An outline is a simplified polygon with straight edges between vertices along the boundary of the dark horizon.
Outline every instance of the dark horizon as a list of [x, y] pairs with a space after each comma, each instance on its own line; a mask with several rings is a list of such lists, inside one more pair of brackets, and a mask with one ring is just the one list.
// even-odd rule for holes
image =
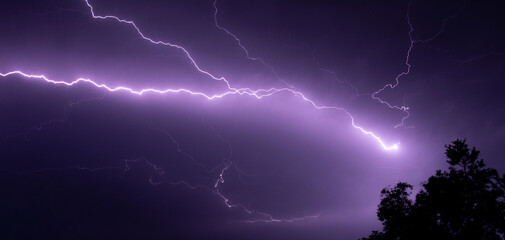
[[444, 145], [460, 137], [478, 148], [487, 165], [505, 173], [505, 113], [504, 77], [505, 61], [504, 5], [494, 1], [279, 1], [232, 1], [228, 0], [162, 1], [63, 0], [51, 1], [21, 0], [4, 4], [0, 11], [0, 114], [0, 172], [2, 196], [2, 236], [22, 236], [36, 238], [273, 239], [358, 239], [381, 227], [376, 215], [381, 189], [401, 181], [411, 183], [418, 192], [422, 183], [438, 169], [446, 169]]

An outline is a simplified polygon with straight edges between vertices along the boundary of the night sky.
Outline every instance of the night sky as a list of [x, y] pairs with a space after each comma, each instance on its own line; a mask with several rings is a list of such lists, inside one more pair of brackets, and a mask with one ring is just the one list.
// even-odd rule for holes
[[[0, 239], [356, 239], [382, 227], [375, 214], [382, 188], [402, 180], [418, 186], [438, 169], [445, 168], [444, 146], [457, 138], [467, 138], [469, 145], [477, 147], [488, 166], [505, 173], [505, 82], [505, 5], [497, 1], [259, 1], [204, 0], [150, 1], [89, 0], [89, 7], [85, 0], [19, 0], [1, 3], [0, 12]], [[144, 89], [179, 91], [175, 92], [134, 94]]]

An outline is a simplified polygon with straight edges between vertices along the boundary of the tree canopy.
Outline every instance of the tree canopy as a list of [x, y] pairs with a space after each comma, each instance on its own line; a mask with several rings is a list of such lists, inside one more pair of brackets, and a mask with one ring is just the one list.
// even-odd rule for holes
[[446, 171], [439, 170], [422, 185], [422, 189], [416, 194], [415, 198], [411, 198], [413, 185], [399, 181], [394, 187], [386, 187], [381, 192], [381, 200], [378, 206], [377, 215], [383, 226], [382, 231], [373, 231], [371, 235], [363, 240], [404, 239], [443, 239], [452, 240], [481, 239], [486, 240], [505, 239], [505, 174], [501, 178], [495, 169], [487, 168], [483, 160], [479, 158], [479, 152], [474, 148], [469, 148], [465, 140], [459, 139], [446, 146], [445, 153], [449, 167]]

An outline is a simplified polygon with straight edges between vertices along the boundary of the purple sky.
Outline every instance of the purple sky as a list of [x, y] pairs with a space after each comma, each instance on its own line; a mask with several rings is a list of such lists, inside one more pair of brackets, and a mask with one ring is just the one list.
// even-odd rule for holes
[[[4, 197], [0, 200], [2, 228], [0, 238], [102, 238], [165, 239], [170, 238], [231, 239], [355, 239], [381, 228], [375, 214], [381, 188], [403, 180], [417, 186], [438, 169], [445, 168], [444, 146], [457, 138], [467, 138], [470, 145], [476, 146], [489, 166], [504, 172], [505, 116], [504, 112], [505, 42], [503, 6], [491, 1], [395, 1], [386, 3], [375, 1], [217, 1], [217, 26], [213, 1], [129, 1], [89, 0], [95, 14], [94, 18], [84, 0], [34, 1], [23, 0], [2, 5], [0, 9], [0, 74], [18, 71], [68, 83], [82, 77], [111, 88], [122, 86], [134, 89], [186, 89], [210, 96], [230, 91], [225, 82], [213, 79], [223, 77], [236, 89], [286, 89], [260, 99], [249, 95], [232, 94], [213, 100], [185, 93], [147, 93], [139, 96], [125, 91], [111, 92], [85, 82], [67, 86], [12, 74], [0, 78], [0, 183]], [[181, 48], [153, 44], [140, 36], [133, 25], [111, 19], [95, 19], [106, 14], [133, 21], [146, 37], [184, 47], [201, 70], [197, 70]], [[394, 84], [398, 75], [406, 71], [394, 89], [387, 88], [375, 96], [392, 105], [409, 107], [410, 116], [397, 128], [405, 113], [373, 99], [372, 94], [387, 84]], [[385, 151], [376, 139], [360, 131], [356, 126], [372, 132], [389, 146], [399, 143], [397, 150]], [[335, 106], [346, 110], [315, 108], [310, 101], [320, 106]], [[413, 30], [409, 34], [408, 13]]]

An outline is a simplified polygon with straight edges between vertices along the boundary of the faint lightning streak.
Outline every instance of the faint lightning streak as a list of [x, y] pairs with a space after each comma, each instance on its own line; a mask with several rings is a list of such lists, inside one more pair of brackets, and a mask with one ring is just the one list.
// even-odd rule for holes
[[229, 199], [222, 194], [219, 190], [219, 185], [225, 182], [223, 177], [225, 173], [232, 165], [231, 161], [230, 163], [225, 165], [225, 166], [221, 171], [219, 177], [216, 181], [214, 185], [215, 190], [212, 191], [224, 200], [224, 202], [228, 208], [240, 208], [249, 214], [256, 214], [267, 219], [246, 220], [241, 222], [253, 223], [260, 222], [275, 223], [300, 221], [309, 219], [314, 218], [318, 218], [320, 214], [302, 217], [293, 218], [289, 218], [283, 219], [275, 218], [270, 214], [256, 210], [252, 210], [248, 208], [241, 204], [231, 204]]
[[392, 109], [396, 109], [402, 111], [406, 114], [402, 119], [401, 123], [397, 124], [395, 128], [399, 127], [404, 126], [405, 121], [410, 115], [409, 111], [409, 107], [402, 105], [401, 106], [393, 105], [377, 96], [379, 94], [387, 88], [393, 89], [398, 86], [400, 82], [399, 79], [409, 74], [411, 69], [410, 59], [410, 55], [412, 51], [415, 42], [413, 39], [412, 34], [414, 30], [413, 26], [410, 19], [410, 8], [412, 1], [408, 4], [407, 16], [407, 20], [409, 27], [409, 32], [408, 32], [410, 43], [409, 47], [407, 51], [407, 55], [405, 60], [405, 64], [407, 67], [406, 71], [404, 71], [397, 75], [395, 79], [395, 83], [393, 84], [390, 83], [385, 85], [380, 89], [376, 91], [372, 94], [372, 98], [387, 106]]
[[466, 7], [467, 1], [465, 1], [463, 5], [459, 8], [457, 12], [452, 15], [447, 17], [443, 19], [442, 24], [440, 30], [430, 37], [426, 39], [420, 39], [414, 41], [417, 43], [426, 43], [433, 40], [439, 36], [444, 32], [445, 28], [446, 25], [448, 21], [458, 16], [464, 9]]
[[[231, 204], [229, 199], [219, 191], [219, 184], [224, 182], [224, 173], [232, 166], [232, 162], [226, 164], [220, 172], [213, 189], [204, 185], [192, 184], [183, 180], [171, 181], [166, 180], [160, 181], [153, 181], [152, 174], [148, 181], [153, 185], [158, 185], [166, 183], [172, 185], [181, 185], [186, 187], [191, 190], [203, 189], [213, 193], [223, 200], [224, 204], [229, 208], [237, 208], [241, 209], [248, 214], [259, 216], [253, 220], [242, 220], [237, 222], [253, 223], [262, 222], [271, 223], [294, 222], [317, 218], [321, 215], [320, 214], [301, 217], [287, 218], [276, 218], [265, 212], [250, 209], [241, 204]], [[60, 172], [68, 170], [75, 170], [92, 172], [122, 169], [123, 174], [131, 170], [130, 163], [135, 163], [139, 161], [143, 161], [154, 170], [156, 174], [160, 176], [165, 175], [165, 170], [154, 163], [140, 156], [139, 158], [131, 160], [125, 159], [123, 167], [116, 166], [112, 167], [101, 167], [95, 168], [75, 166], [60, 168], [45, 168], [33, 170], [24, 170], [0, 169], [0, 172], [6, 172], [16, 174], [33, 174], [47, 172], [54, 172], [52, 171]]]
[[247, 220], [241, 222], [252, 223], [262, 222], [273, 223], [279, 223], [286, 222], [290, 223], [298, 221], [306, 221], [304, 220], [319, 218], [319, 216], [322, 214], [320, 213], [319, 213], [315, 215], [306, 216], [302, 217], [290, 218], [286, 218], [282, 219], [274, 218], [263, 219]]
[[472, 57], [462, 60], [455, 60], [462, 64], [466, 64], [476, 60], [491, 56], [498, 56], [503, 55], [503, 54], [495, 52], [491, 52], [493, 53], [489, 53], [476, 56]]
[[218, 15], [217, 0], [215, 0], [213, 4], [215, 12], [214, 13], [214, 21], [217, 28], [223, 31], [228, 35], [232, 37], [237, 43], [240, 48], [245, 52], [246, 56], [249, 60], [259, 61], [265, 64], [262, 58], [255, 57], [251, 57], [248, 50], [247, 49], [241, 42], [241, 40], [234, 34], [227, 29], [223, 27], [218, 24], [217, 15]]
[[315, 64], [319, 70], [327, 73], [333, 76], [336, 81], [340, 84], [344, 84], [348, 86], [353, 89], [354, 92], [357, 97], [365, 95], [369, 95], [371, 94], [367, 94], [359, 93], [359, 90], [353, 85], [350, 82], [341, 80], [338, 77], [336, 72], [322, 67], [320, 63], [317, 60], [314, 51], [312, 51], [312, 59]]
[[[77, 101], [70, 101], [65, 105], [63, 115], [63, 119], [59, 118], [44, 121], [33, 127], [32, 127], [25, 131], [20, 133], [5, 137], [6, 138], [2, 141], [7, 141], [12, 138], [19, 137], [17, 136], [23, 135], [27, 135], [33, 131], [40, 131], [46, 126], [53, 125], [51, 124], [58, 123], [65, 123], [68, 119], [68, 113], [70, 109], [71, 108], [84, 102], [94, 101], [104, 99], [106, 95], [99, 97], [97, 97], [81, 99]], [[27, 140], [26, 136], [25, 136], [25, 140]]]
[[[223, 194], [219, 191], [219, 184], [224, 183], [224, 175], [227, 170], [232, 166], [232, 162], [225, 164], [218, 177], [213, 187], [213, 188], [203, 185], [196, 184], [192, 184], [182, 180], [172, 181], [165, 180], [163, 181], [153, 181], [152, 176], [148, 181], [153, 185], [167, 184], [174, 185], [181, 185], [193, 190], [201, 189], [209, 191], [216, 195], [223, 200], [224, 204], [229, 208], [235, 208], [242, 209], [246, 213], [262, 217], [252, 220], [244, 220], [239, 222], [253, 223], [260, 222], [275, 223], [290, 222], [301, 221], [314, 218], [318, 218], [320, 214], [302, 217], [288, 218], [275, 218], [270, 214], [260, 211], [255, 210], [248, 208], [242, 204], [230, 203], [230, 199]], [[139, 160], [143, 160], [155, 170], [160, 169], [160, 168], [144, 159], [140, 158], [141, 159], [131, 160], [128, 161], [135, 162]], [[165, 172], [158, 172], [159, 176]], [[127, 171], [129, 168], [127, 165]]]
[[285, 80], [281, 79], [273, 67], [266, 63], [262, 58], [256, 57], [252, 57], [247, 49], [242, 43], [240, 39], [226, 28], [222, 27], [218, 22], [217, 15], [218, 15], [217, 0], [215, 0], [213, 4], [214, 10], [214, 18], [215, 26], [219, 29], [223, 31], [228, 35], [232, 37], [237, 43], [240, 48], [245, 52], [247, 58], [252, 61], [258, 61], [263, 65], [270, 70], [275, 77], [286, 85], [291, 88], [295, 88], [294, 86], [286, 82]]
[[407, 66], [407, 70], [402, 72], [396, 76], [394, 84], [387, 84], [383, 87], [372, 94], [372, 98], [387, 106], [392, 109], [396, 109], [404, 112], [405, 114], [400, 123], [395, 126], [395, 128], [405, 126], [405, 120], [409, 118], [410, 114], [409, 107], [403, 105], [399, 106], [397, 105], [393, 105], [377, 96], [379, 94], [387, 88], [393, 89], [399, 85], [399, 79], [408, 75], [411, 71], [410, 56], [414, 46], [417, 43], [426, 43], [432, 41], [443, 33], [446, 25], [448, 21], [454, 18], [463, 11], [466, 6], [467, 1], [459, 8], [457, 12], [452, 15], [445, 18], [442, 22], [440, 30], [430, 37], [426, 39], [414, 39], [412, 35], [414, 29], [410, 17], [410, 11], [413, 0], [409, 2], [407, 10], [407, 20], [409, 27], [409, 32], [408, 32], [410, 43], [407, 53], [405, 64]]
[[142, 160], [148, 165], [156, 172], [159, 174], [157, 175], [163, 175], [166, 173], [164, 169], [160, 167], [159, 167], [155, 164], [142, 157], [140, 157], [138, 158], [133, 160], [129, 160], [127, 159], [123, 162], [125, 163], [124, 172], [126, 172], [130, 170], [129, 162], [137, 162], [140, 160]]
[[155, 130], [162, 133], [169, 138], [172, 143], [176, 145], [176, 149], [178, 153], [182, 155], [186, 158], [190, 160], [196, 165], [204, 170], [205, 172], [210, 173], [214, 172], [217, 168], [223, 164], [223, 163], [217, 165], [212, 168], [209, 169], [206, 165], [202, 163], [197, 161], [193, 156], [187, 153], [181, 149], [181, 145], [179, 143], [173, 136], [166, 131], [162, 129], [158, 128], [152, 128]]

